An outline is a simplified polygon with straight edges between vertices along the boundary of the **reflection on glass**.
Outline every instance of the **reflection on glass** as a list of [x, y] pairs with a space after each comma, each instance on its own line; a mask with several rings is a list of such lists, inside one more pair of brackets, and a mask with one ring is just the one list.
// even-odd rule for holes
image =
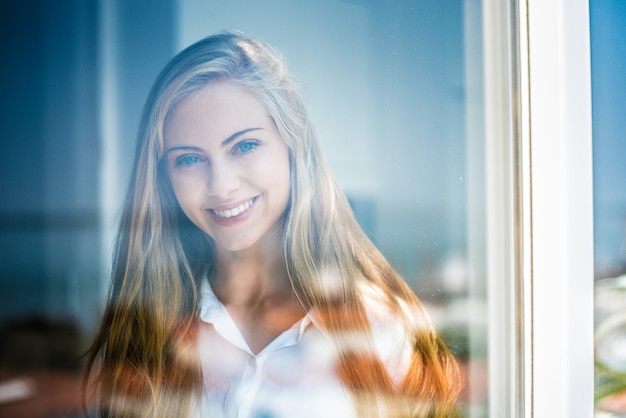
[[[364, 2], [345, 0], [308, 2], [268, 1], [264, 2], [172, 0], [142, 5], [138, 2], [110, 1], [97, 11], [85, 6], [68, 12], [63, 23], [76, 29], [74, 43], [58, 38], [51, 45], [76, 45], [74, 68], [85, 70], [86, 61], [100, 72], [101, 87], [84, 77], [72, 84], [88, 98], [97, 91], [102, 104], [86, 107], [79, 100], [61, 113], [71, 115], [75, 135], [71, 165], [66, 154], [51, 153], [44, 166], [50, 195], [68, 180], [57, 173], [65, 170], [78, 191], [76, 199], [49, 198], [64, 216], [47, 216], [48, 233], [31, 245], [32, 228], [3, 230], [3, 237], [32, 256], [28, 277], [46, 277], [25, 287], [38, 289], [42, 293], [2, 288], [18, 296], [3, 299], [3, 319], [25, 307], [42, 310], [44, 318], [51, 312], [73, 318], [85, 334], [92, 334], [102, 302], [105, 255], [110, 252], [112, 224], [116, 223], [131, 161], [141, 106], [156, 72], [174, 52], [212, 32], [238, 29], [267, 41], [283, 52], [293, 73], [299, 77], [307, 104], [326, 155], [362, 227], [427, 306], [435, 326], [462, 364], [467, 379], [461, 401], [464, 416], [487, 417], [487, 348], [483, 186], [482, 77], [481, 2]], [[46, 106], [57, 102], [59, 76], [68, 73], [50, 48], [45, 54], [55, 72], [47, 78]], [[48, 151], [66, 143], [67, 134], [58, 130], [63, 119], [47, 112], [46, 131]], [[32, 380], [12, 382], [7, 390], [19, 397], [32, 393]], [[98, 37], [80, 25], [86, 15], [103, 25]], [[85, 112], [96, 113], [91, 124], [85, 122]], [[59, 15], [48, 13], [49, 22], [59, 22]], [[102, 169], [99, 184], [95, 167]], [[90, 142], [102, 137], [101, 145]]]

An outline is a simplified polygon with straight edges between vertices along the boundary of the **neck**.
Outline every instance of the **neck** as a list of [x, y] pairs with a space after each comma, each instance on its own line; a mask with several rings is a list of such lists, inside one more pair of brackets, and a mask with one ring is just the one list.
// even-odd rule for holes
[[272, 244], [265, 243], [242, 251], [232, 252], [217, 248], [215, 254], [215, 269], [210, 280], [214, 292], [224, 305], [245, 306], [252, 306], [277, 300], [292, 299], [293, 291], [288, 277], [286, 265], [280, 242], [275, 240]]

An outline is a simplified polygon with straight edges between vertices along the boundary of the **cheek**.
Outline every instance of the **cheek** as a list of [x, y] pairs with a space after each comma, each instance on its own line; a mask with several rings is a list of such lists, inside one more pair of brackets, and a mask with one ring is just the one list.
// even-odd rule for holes
[[181, 208], [185, 214], [190, 215], [189, 211], [195, 206], [196, 206], [199, 198], [198, 193], [200, 189], [196, 183], [192, 179], [184, 178], [176, 178], [171, 178], [171, 182], [174, 194]]
[[292, 170], [291, 165], [288, 160], [281, 168], [276, 179], [276, 183], [280, 189], [279, 192], [281, 195], [282, 204], [285, 210], [291, 199], [291, 185], [293, 180], [292, 177]]

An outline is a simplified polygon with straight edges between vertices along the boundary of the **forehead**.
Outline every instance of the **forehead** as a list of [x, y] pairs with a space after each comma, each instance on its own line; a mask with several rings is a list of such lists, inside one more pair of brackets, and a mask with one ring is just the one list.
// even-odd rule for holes
[[197, 91], [185, 97], [173, 106], [166, 119], [164, 129], [165, 144], [199, 135], [223, 137], [227, 137], [235, 131], [255, 126], [268, 128], [272, 120], [262, 103], [253, 95], [242, 88], [230, 82], [214, 82], [206, 85]]

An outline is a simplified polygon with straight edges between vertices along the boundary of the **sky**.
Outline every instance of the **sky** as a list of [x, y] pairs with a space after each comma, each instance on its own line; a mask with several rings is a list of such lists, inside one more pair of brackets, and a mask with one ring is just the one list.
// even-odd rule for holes
[[613, 270], [616, 264], [624, 267], [626, 263], [626, 77], [626, 2], [622, 0], [590, 0], [591, 53], [592, 59], [592, 91], [594, 174], [594, 204], [595, 250], [596, 270]]

